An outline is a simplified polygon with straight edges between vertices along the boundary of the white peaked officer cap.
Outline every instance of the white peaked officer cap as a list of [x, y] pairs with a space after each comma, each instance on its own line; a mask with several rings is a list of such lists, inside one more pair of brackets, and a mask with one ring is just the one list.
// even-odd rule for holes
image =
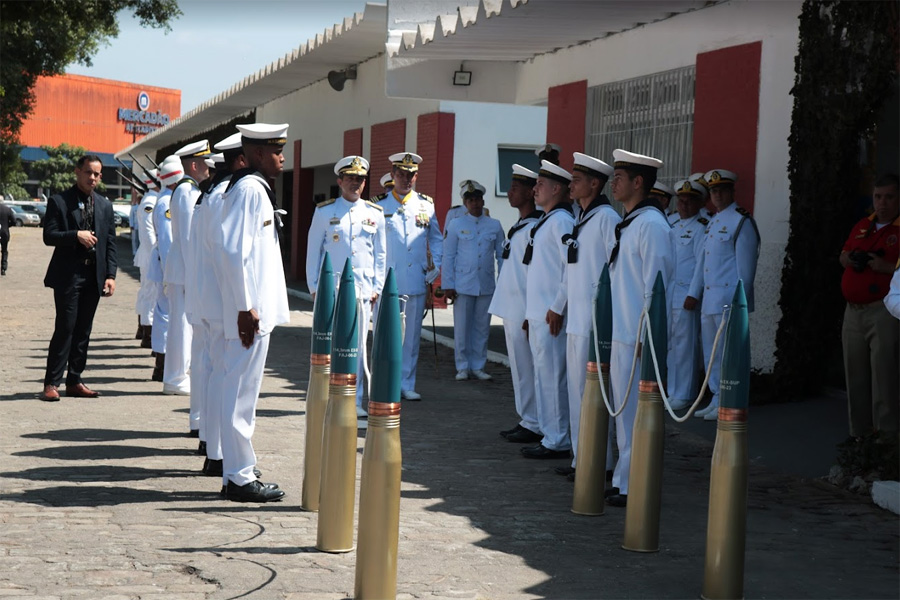
[[722, 185], [732, 185], [737, 181], [738, 177], [736, 173], [722, 169], [717, 169], [707, 172], [704, 176], [709, 188], [711, 188]]
[[570, 184], [572, 177], [570, 173], [558, 166], [546, 160], [542, 160], [538, 176], [548, 178], [564, 184]]
[[675, 189], [677, 194], [680, 195], [685, 194], [694, 196], [701, 199], [705, 198], [707, 194], [706, 188], [697, 180], [685, 179], [675, 183]]
[[380, 182], [381, 186], [384, 187], [393, 186], [394, 184], [391, 173], [387, 173], [381, 177]]
[[688, 180], [696, 182], [703, 186], [705, 190], [708, 190], [708, 182], [704, 178], [704, 173], [698, 172], [699, 173], [694, 173], [689, 176]]
[[361, 156], [351, 155], [341, 159], [334, 165], [334, 173], [339, 176], [346, 175], [350, 175], [367, 176], [369, 168], [369, 162]]
[[175, 151], [174, 155], [183, 158], [190, 158], [207, 156], [211, 154], [208, 140], [204, 139], [199, 141], [188, 144]]
[[512, 167], [513, 174], [512, 175], [512, 179], [528, 184], [535, 185], [538, 175], [538, 174], [518, 164], [513, 164]]
[[178, 181], [183, 176], [184, 172], [181, 160], [177, 155], [171, 155], [162, 162], [159, 171], [159, 178], [163, 186], [168, 186]]
[[468, 180], [461, 181], [459, 185], [460, 189], [460, 198], [465, 199], [466, 194], [479, 194], [483, 196], [486, 192], [486, 188], [475, 180], [467, 179]]
[[552, 143], [548, 143], [535, 149], [534, 154], [539, 157], [543, 153], [548, 153], [554, 151], [558, 153], [561, 152], [561, 148], [558, 144]]
[[143, 182], [151, 186], [155, 186], [153, 179], [158, 178], [158, 169], [150, 169], [149, 171], [145, 170], [142, 179]]
[[659, 159], [644, 155], [634, 153], [620, 149], [613, 150], [614, 168], [622, 168], [641, 167], [645, 168], [658, 169], [663, 166], [663, 162]]
[[204, 159], [204, 162], [211, 168], [215, 168], [216, 166], [225, 162], [224, 155], [223, 153], [216, 153], [218, 154], [213, 154], [208, 158]]
[[252, 124], [235, 125], [241, 134], [242, 144], [271, 145], [282, 146], [286, 144], [289, 124], [279, 124], [256, 123]]
[[242, 145], [241, 139], [242, 135], [239, 131], [222, 140], [214, 145], [214, 149], [220, 152], [231, 150], [240, 149]]
[[650, 194], [664, 197], [670, 199], [675, 193], [673, 189], [669, 186], [660, 182], [656, 182], [652, 188]]
[[420, 155], [410, 152], [402, 152], [394, 154], [389, 157], [393, 167], [397, 167], [408, 171], [415, 172], [418, 170], [418, 166], [423, 160]]
[[573, 152], [574, 162], [573, 171], [579, 171], [595, 177], [599, 177], [607, 179], [612, 176], [614, 169], [606, 163], [598, 159], [579, 152]]

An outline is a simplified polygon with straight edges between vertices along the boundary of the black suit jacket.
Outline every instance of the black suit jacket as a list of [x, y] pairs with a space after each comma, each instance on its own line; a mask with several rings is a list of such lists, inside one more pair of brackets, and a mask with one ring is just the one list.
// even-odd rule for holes
[[[76, 240], [82, 219], [82, 209], [78, 206], [80, 201], [77, 187], [74, 186], [65, 192], [53, 196], [48, 202], [43, 231], [43, 240], [46, 245], [55, 247], [44, 281], [45, 286], [53, 288], [65, 287], [70, 284], [79, 260], [84, 261], [83, 246]], [[105, 279], [115, 279], [117, 271], [116, 234], [112, 204], [108, 199], [93, 191], [94, 213], [94, 231], [97, 238], [96, 251], [96, 275], [98, 290], [102, 293]]]

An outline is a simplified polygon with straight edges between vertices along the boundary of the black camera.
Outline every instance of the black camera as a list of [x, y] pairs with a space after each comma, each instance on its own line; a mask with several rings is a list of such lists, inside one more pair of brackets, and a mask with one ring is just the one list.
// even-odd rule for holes
[[871, 255], [882, 256], [884, 255], [884, 249], [878, 249], [877, 251], [870, 252], [859, 250], [854, 250], [849, 253], [848, 257], [852, 265], [852, 268], [857, 272], [861, 272], [865, 269], [867, 265], [872, 259]]

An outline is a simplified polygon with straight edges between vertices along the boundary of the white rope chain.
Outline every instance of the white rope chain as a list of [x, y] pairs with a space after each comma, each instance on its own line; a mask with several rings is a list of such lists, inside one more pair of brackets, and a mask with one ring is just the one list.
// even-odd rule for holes
[[[622, 413], [628, 402], [638, 359], [638, 344], [636, 343], [626, 395], [618, 411], [613, 410], [609, 399], [607, 395], [606, 386], [601, 383], [600, 388], [602, 397], [610, 416], [614, 418], [618, 416]], [[595, 358], [599, 366], [600, 358], [599, 343], [597, 331], [596, 310], [596, 299], [594, 299], [592, 309], [592, 323], [593, 327], [592, 334], [595, 352]], [[640, 339], [640, 333], [644, 323], [644, 317], [647, 310], [642, 310], [639, 320], [638, 327], [638, 339]]]
[[[367, 343], [369, 324], [367, 321], [364, 326], [364, 334], [360, 343], [360, 352], [362, 352], [364, 373], [366, 380], [366, 388], [369, 400], [372, 401], [372, 381], [370, 367], [368, 363], [367, 348]], [[408, 301], [408, 296], [399, 296], [400, 306], [401, 328], [401, 340], [404, 340], [405, 330], [405, 305]], [[360, 322], [363, 318], [363, 311], [364, 301], [357, 296], [357, 317]], [[372, 310], [374, 315], [375, 309], [373, 305]], [[377, 328], [377, 319], [375, 319], [376, 326]], [[373, 338], [374, 336], [374, 328], [373, 329]]]

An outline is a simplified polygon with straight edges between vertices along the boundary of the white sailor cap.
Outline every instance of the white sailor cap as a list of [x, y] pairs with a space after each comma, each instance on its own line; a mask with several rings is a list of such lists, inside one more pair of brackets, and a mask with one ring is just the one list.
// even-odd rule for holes
[[691, 195], [701, 199], [705, 198], [707, 195], [707, 190], [698, 180], [684, 179], [675, 183], [676, 192], [679, 196], [683, 194]]
[[289, 124], [279, 124], [256, 123], [252, 124], [247, 124], [235, 125], [241, 134], [241, 139], [243, 144], [271, 145], [282, 146], [286, 144]]
[[150, 186], [155, 186], [154, 180], [158, 178], [158, 169], [150, 169], [149, 171], [147, 170], [144, 171], [144, 175], [141, 180], [146, 184]]
[[629, 168], [638, 167], [643, 168], [658, 169], [663, 166], [663, 162], [659, 159], [644, 155], [634, 153], [620, 149], [613, 150], [614, 168]]
[[367, 176], [369, 168], [369, 162], [361, 156], [352, 155], [343, 158], [336, 163], [334, 167], [334, 173], [339, 176], [348, 175], [352, 175]]
[[236, 132], [217, 143], [212, 147], [216, 150], [222, 152], [229, 150], [234, 150], [242, 148], [242, 136], [241, 132]]
[[674, 190], [669, 186], [658, 181], [653, 185], [649, 195], [654, 195], [662, 197], [669, 199], [675, 194]]
[[223, 153], [217, 153], [212, 155], [208, 158], [204, 159], [204, 161], [208, 167], [212, 168], [216, 168], [217, 165], [222, 165], [225, 161]]
[[211, 154], [208, 140], [204, 139], [186, 145], [176, 151], [175, 151], [174, 155], [182, 158], [191, 158], [207, 156]]
[[512, 175], [512, 179], [528, 184], [535, 185], [538, 175], [538, 174], [518, 164], [513, 164], [512, 167], [513, 174]]
[[736, 173], [722, 169], [717, 169], [707, 172], [704, 176], [709, 188], [711, 188], [722, 185], [732, 185], [737, 181], [738, 177]]
[[546, 160], [542, 160], [538, 176], [548, 178], [564, 184], [569, 184], [572, 178], [571, 174], [560, 167]]
[[475, 180], [467, 179], [468, 180], [461, 181], [459, 185], [460, 189], [460, 196], [464, 201], [467, 194], [477, 194], [482, 196], [486, 193], [486, 188]]
[[606, 163], [598, 159], [579, 152], [573, 152], [574, 162], [573, 171], [579, 171], [595, 177], [599, 177], [607, 179], [612, 176], [614, 169]]
[[552, 143], [547, 143], [535, 149], [534, 154], [539, 157], [543, 154], [554, 152], [559, 153], [561, 152], [561, 148], [558, 144]]
[[416, 173], [418, 166], [422, 161], [422, 157], [417, 154], [409, 152], [402, 152], [391, 155], [388, 159], [392, 162], [392, 166]]
[[159, 175], [159, 179], [163, 186], [173, 185], [184, 173], [180, 157], [176, 155], [170, 155], [160, 164]]
[[382, 176], [380, 180], [380, 183], [383, 188], [392, 187], [394, 186], [393, 178], [390, 172]]

